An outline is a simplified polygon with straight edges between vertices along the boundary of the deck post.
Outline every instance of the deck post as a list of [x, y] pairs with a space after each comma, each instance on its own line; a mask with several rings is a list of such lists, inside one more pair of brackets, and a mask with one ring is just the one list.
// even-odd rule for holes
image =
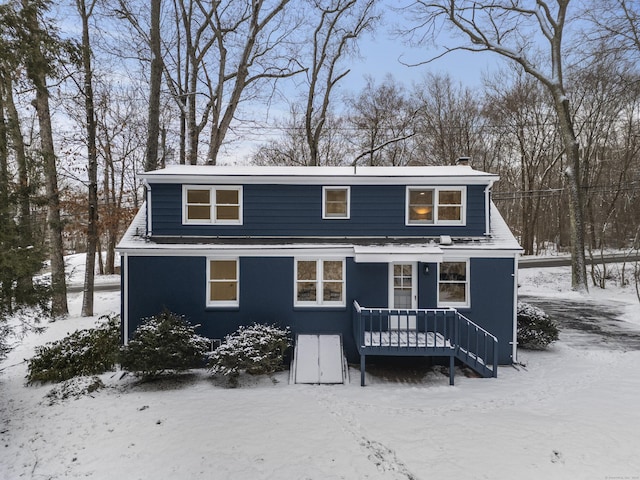
[[361, 354], [360, 359], [360, 364], [361, 382], [361, 386], [364, 387], [365, 385], [365, 359], [366, 355], [365, 354]]
[[450, 355], [449, 368], [450, 386], [454, 386], [455, 368], [455, 357], [452, 355]]

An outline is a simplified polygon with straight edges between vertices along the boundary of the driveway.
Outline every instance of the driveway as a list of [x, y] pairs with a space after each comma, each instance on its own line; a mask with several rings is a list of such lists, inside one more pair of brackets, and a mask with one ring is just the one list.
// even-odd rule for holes
[[627, 351], [632, 350], [640, 350], [640, 329], [628, 323], [617, 319], [623, 314], [622, 308], [619, 303], [612, 301], [571, 300], [555, 298], [523, 296], [519, 296], [519, 300], [541, 308], [559, 324], [561, 340], [570, 345], [582, 348], [617, 350]]

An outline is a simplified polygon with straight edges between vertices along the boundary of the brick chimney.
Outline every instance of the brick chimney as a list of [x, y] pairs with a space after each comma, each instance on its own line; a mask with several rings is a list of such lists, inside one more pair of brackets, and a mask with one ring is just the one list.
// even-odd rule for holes
[[460, 166], [470, 166], [470, 157], [460, 157], [456, 160], [455, 165]]

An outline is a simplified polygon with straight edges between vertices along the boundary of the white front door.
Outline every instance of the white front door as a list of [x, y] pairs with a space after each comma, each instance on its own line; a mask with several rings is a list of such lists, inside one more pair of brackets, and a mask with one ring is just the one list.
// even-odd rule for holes
[[[389, 308], [406, 310], [417, 309], [417, 263], [393, 263], [389, 265]], [[416, 319], [415, 315], [391, 315], [389, 318], [389, 328], [405, 330], [416, 328]]]

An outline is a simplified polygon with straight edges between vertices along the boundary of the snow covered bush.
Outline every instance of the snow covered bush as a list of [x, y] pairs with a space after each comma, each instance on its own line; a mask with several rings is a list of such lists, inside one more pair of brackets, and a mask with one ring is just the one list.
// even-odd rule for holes
[[38, 382], [61, 382], [79, 376], [95, 375], [114, 369], [118, 359], [120, 337], [119, 328], [120, 324], [119, 315], [102, 316], [103, 323], [92, 329], [78, 330], [60, 340], [37, 347], [35, 356], [28, 361], [28, 371], [27, 378], [29, 383]]
[[524, 302], [518, 302], [517, 319], [518, 324], [517, 335], [518, 346], [525, 349], [540, 350], [544, 350], [553, 342], [559, 339], [559, 331], [556, 324], [543, 310], [539, 308]]
[[254, 324], [250, 326], [242, 326], [234, 333], [226, 337], [224, 343], [213, 352], [210, 360], [209, 367], [212, 373], [226, 376], [229, 380], [230, 385], [235, 386], [240, 372], [245, 371], [250, 374], [267, 374], [282, 370], [284, 366], [284, 355], [291, 344], [289, 336], [289, 328], [281, 329], [274, 325]]
[[152, 378], [166, 373], [170, 373], [203, 366], [210, 344], [208, 339], [195, 333], [196, 326], [191, 325], [183, 316], [165, 310], [160, 314], [144, 319], [142, 324], [137, 328], [127, 346], [122, 347], [120, 361], [122, 368], [146, 378]]

